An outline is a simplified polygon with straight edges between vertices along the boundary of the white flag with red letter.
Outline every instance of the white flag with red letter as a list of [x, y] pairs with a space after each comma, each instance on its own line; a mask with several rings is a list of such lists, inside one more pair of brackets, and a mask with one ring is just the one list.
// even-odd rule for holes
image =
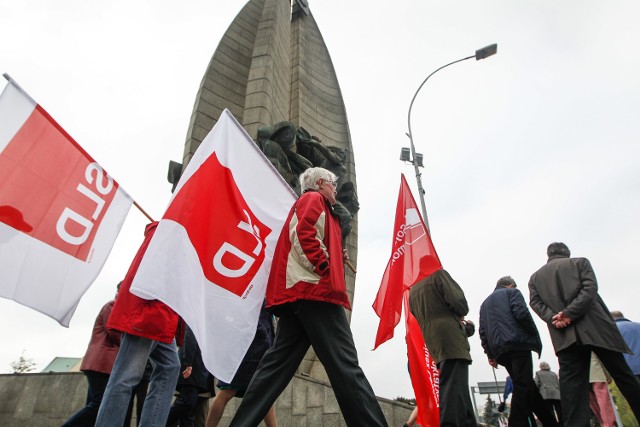
[[55, 319], [63, 326], [68, 325], [80, 299], [101, 271], [132, 203], [131, 198], [77, 143], [49, 114], [10, 80], [0, 96], [0, 296], [23, 304]]
[[212, 130], [204, 140], [187, 166], [143, 259], [132, 285], [131, 292], [145, 299], [159, 299], [180, 314], [193, 331], [199, 344], [206, 367], [215, 377], [230, 383], [255, 334], [260, 309], [263, 302], [274, 250], [281, 229], [289, 211], [297, 196], [229, 111], [225, 110]]

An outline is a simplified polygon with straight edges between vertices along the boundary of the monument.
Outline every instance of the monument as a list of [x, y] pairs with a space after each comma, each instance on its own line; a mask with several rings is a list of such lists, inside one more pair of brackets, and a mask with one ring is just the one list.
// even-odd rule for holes
[[[357, 260], [357, 190], [353, 152], [346, 112], [336, 74], [327, 48], [306, 0], [250, 0], [237, 15], [223, 36], [206, 70], [196, 97], [187, 135], [182, 165], [172, 163], [169, 174], [171, 182], [175, 184], [183, 167], [189, 162], [197, 148], [212, 128], [225, 108], [230, 111], [290, 184], [298, 192], [297, 176], [307, 167], [322, 166], [338, 174], [338, 201], [347, 209], [342, 209], [341, 222], [350, 231], [344, 241], [354, 265]], [[297, 372], [323, 381], [329, 381], [311, 349]], [[355, 282], [355, 272], [346, 268], [348, 297], [353, 301]]]

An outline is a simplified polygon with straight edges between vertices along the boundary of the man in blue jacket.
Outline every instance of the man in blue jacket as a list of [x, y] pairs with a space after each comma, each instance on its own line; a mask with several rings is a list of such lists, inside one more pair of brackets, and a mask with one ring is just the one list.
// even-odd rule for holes
[[640, 378], [640, 323], [632, 321], [624, 317], [621, 311], [612, 311], [611, 314], [623, 338], [633, 354], [624, 354], [624, 357], [627, 363], [636, 377]]
[[495, 290], [482, 304], [480, 310], [479, 335], [490, 365], [495, 368], [499, 365], [504, 366], [511, 377], [513, 384], [513, 394], [509, 419], [509, 426], [529, 426], [528, 416], [531, 412], [535, 413], [544, 426], [559, 426], [557, 421], [545, 403], [536, 386], [533, 379], [533, 366], [531, 352], [534, 351], [540, 354], [542, 347], [541, 340], [534, 322], [521, 293], [516, 287], [515, 280], [508, 275], [498, 280]]

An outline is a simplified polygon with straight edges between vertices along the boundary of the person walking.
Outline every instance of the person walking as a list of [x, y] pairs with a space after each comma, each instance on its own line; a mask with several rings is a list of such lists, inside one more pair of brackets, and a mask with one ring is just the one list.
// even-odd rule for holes
[[311, 345], [314, 349], [328, 376], [346, 424], [350, 426], [387, 426], [384, 415], [369, 383], [358, 363], [357, 353], [345, 311], [351, 308], [344, 277], [344, 254], [342, 248], [342, 232], [338, 218], [331, 208], [336, 202], [336, 175], [326, 169], [317, 167], [305, 170], [300, 177], [301, 195], [290, 210], [276, 245], [266, 293], [267, 305], [279, 318], [274, 344], [264, 355], [230, 424], [231, 427], [257, 426], [290, 381]]
[[542, 343], [533, 319], [528, 309], [525, 301], [514, 280], [510, 275], [499, 279], [493, 292], [485, 299], [480, 308], [479, 331], [482, 346], [492, 367], [497, 368], [499, 364], [506, 368], [513, 383], [513, 391], [509, 419], [509, 426], [518, 427], [529, 427], [529, 415], [532, 411], [545, 427], [560, 426], [542, 397], [533, 379], [532, 350], [541, 355]]
[[612, 377], [629, 404], [637, 420], [640, 420], [640, 382], [628, 366], [622, 354], [630, 352], [603, 300], [598, 293], [598, 285], [594, 271], [588, 259], [584, 258], [571, 258], [569, 249], [564, 243], [556, 242], [549, 245], [547, 249], [548, 261], [532, 275], [529, 282], [530, 306], [547, 325], [560, 366], [559, 375], [563, 421], [567, 427], [584, 427], [589, 425], [590, 412], [589, 407], [589, 368], [592, 351], [596, 354]]
[[439, 383], [440, 427], [476, 427], [477, 425], [469, 392], [469, 366], [472, 362], [467, 334], [464, 325], [464, 316], [468, 315], [469, 307], [463, 291], [446, 270], [439, 270], [411, 286], [409, 297], [410, 311], [417, 320], [422, 332], [425, 344], [439, 370]]
[[[101, 309], [95, 320], [89, 344], [81, 363], [80, 369], [86, 377], [88, 385], [86, 405], [65, 422], [62, 427], [94, 427], [98, 412], [118, 351], [120, 343], [120, 332], [107, 328], [107, 322], [112, 310], [115, 300], [109, 300]], [[119, 290], [120, 284], [116, 286]]]
[[611, 378], [596, 355], [592, 352], [591, 357], [591, 362], [589, 374], [590, 389], [589, 396], [589, 405], [591, 410], [597, 418], [600, 427], [616, 427], [616, 418], [608, 385], [611, 381]]
[[198, 344], [191, 328], [187, 325], [185, 329], [184, 341], [179, 350], [179, 355], [181, 363], [181, 373], [176, 387], [179, 392], [170, 409], [166, 425], [166, 427], [174, 427], [178, 425], [181, 427], [195, 427], [195, 413], [199, 400], [199, 394], [210, 392], [213, 388], [213, 377], [206, 368], [202, 359], [201, 352]]
[[551, 410], [555, 412], [555, 415], [559, 423], [563, 424], [562, 417], [559, 380], [557, 374], [551, 370], [550, 366], [547, 362], [543, 361], [539, 364], [540, 370], [535, 373], [534, 381], [541, 395]]
[[119, 351], [100, 406], [96, 422], [96, 427], [110, 427], [122, 425], [129, 405], [133, 389], [142, 379], [147, 361], [150, 360], [152, 367], [149, 384], [149, 389], [145, 399], [139, 424], [140, 427], [157, 427], [165, 425], [180, 371], [180, 362], [177, 352], [176, 337], [182, 338], [182, 322], [174, 311], [159, 300], [145, 300], [132, 294], [130, 288], [140, 263], [156, 229], [158, 222], [152, 222], [146, 226], [144, 239], [123, 281], [106, 327], [123, 332]]

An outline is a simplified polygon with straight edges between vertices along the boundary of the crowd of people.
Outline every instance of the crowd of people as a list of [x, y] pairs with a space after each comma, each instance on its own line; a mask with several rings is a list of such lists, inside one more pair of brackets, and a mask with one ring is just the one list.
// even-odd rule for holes
[[[335, 212], [337, 176], [323, 168], [308, 168], [300, 177], [301, 194], [289, 212], [276, 245], [263, 308], [254, 342], [231, 383], [218, 382], [218, 391], [206, 417], [206, 427], [216, 427], [230, 398], [243, 397], [230, 426], [257, 426], [263, 419], [268, 427], [277, 427], [274, 403], [290, 381], [311, 345], [324, 366], [347, 426], [387, 426], [387, 421], [359, 362], [345, 310], [351, 310], [344, 275], [344, 262], [349, 258], [342, 245], [344, 217]], [[636, 417], [640, 420], [640, 324], [628, 320], [619, 312], [610, 313], [600, 296], [592, 266], [587, 258], [571, 258], [567, 245], [553, 242], [547, 249], [548, 262], [532, 275], [529, 284], [529, 306], [547, 325], [560, 368], [557, 376], [544, 361], [534, 376], [532, 352], [541, 354], [542, 341], [526, 302], [513, 277], [502, 277], [480, 307], [479, 337], [491, 367], [504, 366], [513, 384], [509, 418], [509, 426], [530, 426], [534, 417], [544, 426], [588, 426], [592, 410], [603, 426], [615, 425], [609, 407], [608, 382], [614, 380]], [[147, 225], [143, 242], [125, 276], [115, 300], [107, 303], [99, 313], [82, 367], [89, 385], [86, 405], [63, 426], [128, 426], [133, 397], [141, 383], [145, 385], [138, 426], [194, 426], [199, 415], [203, 424], [206, 411], [198, 410], [201, 394], [211, 392], [213, 380], [202, 363], [199, 347], [190, 329], [172, 309], [160, 301], [140, 299], [128, 290], [157, 226], [156, 222]], [[447, 271], [439, 270], [415, 283], [409, 291], [409, 306], [422, 331], [425, 343], [439, 371], [439, 402], [440, 426], [477, 426], [469, 392], [470, 338], [474, 324], [464, 317], [470, 312], [463, 290]], [[593, 363], [601, 364], [604, 377], [597, 376]], [[414, 425], [417, 414], [415, 410], [407, 424]], [[275, 315], [278, 327], [272, 330]]]

